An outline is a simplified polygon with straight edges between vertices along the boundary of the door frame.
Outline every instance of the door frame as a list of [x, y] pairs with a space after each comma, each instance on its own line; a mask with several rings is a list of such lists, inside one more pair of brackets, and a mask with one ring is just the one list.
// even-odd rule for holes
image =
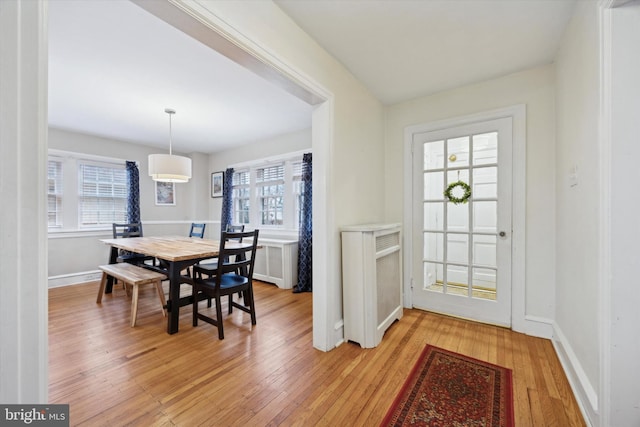
[[[512, 261], [511, 284], [512, 288], [511, 315], [511, 327], [514, 331], [525, 332], [526, 328], [525, 273], [526, 225], [526, 107], [523, 103], [499, 109], [409, 126], [405, 128], [403, 150], [404, 161], [403, 192], [403, 225], [404, 231], [403, 248], [404, 252], [403, 261], [403, 277], [404, 307], [413, 308], [412, 294], [413, 248], [412, 224], [413, 220], [413, 173], [412, 148], [415, 134], [436, 131], [491, 120], [503, 118], [512, 118], [512, 162], [512, 242], [511, 251]], [[540, 336], [547, 336], [546, 331], [540, 331]]]

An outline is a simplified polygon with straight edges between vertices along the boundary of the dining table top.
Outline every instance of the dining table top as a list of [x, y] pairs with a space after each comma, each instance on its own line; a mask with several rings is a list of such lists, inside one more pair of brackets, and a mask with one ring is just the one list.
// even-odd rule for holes
[[[220, 247], [220, 241], [216, 240], [199, 238], [193, 238], [175, 235], [177, 236], [161, 236], [100, 239], [100, 241], [110, 246], [129, 251], [156, 257], [157, 258], [172, 262], [203, 258], [213, 258], [218, 256]], [[227, 242], [226, 247], [244, 247], [252, 244], [248, 241], [243, 243], [235, 242]]]

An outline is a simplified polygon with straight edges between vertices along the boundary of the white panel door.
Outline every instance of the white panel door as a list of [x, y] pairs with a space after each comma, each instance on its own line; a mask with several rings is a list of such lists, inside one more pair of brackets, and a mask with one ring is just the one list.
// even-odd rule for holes
[[[414, 307], [505, 326], [511, 326], [511, 258], [512, 118], [502, 118], [448, 129], [413, 134], [413, 245], [412, 298]], [[444, 195], [447, 188], [458, 180], [470, 186], [471, 194], [466, 200], [454, 203]], [[451, 193], [452, 198], [464, 199], [464, 186], [456, 186]]]

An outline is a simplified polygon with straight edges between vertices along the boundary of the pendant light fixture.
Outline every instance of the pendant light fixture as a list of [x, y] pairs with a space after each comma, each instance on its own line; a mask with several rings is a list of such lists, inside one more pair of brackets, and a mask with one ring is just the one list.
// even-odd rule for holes
[[148, 164], [149, 174], [154, 181], [166, 182], [183, 183], [188, 182], [192, 174], [192, 170], [191, 159], [187, 157], [174, 155], [172, 153], [172, 137], [171, 116], [175, 114], [175, 110], [166, 107], [165, 113], [169, 114], [169, 154], [152, 154], [148, 156]]

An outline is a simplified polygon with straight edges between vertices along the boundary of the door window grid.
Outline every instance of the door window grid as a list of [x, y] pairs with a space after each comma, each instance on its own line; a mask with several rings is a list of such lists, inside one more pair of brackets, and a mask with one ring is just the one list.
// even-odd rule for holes
[[[444, 200], [444, 192], [449, 184], [461, 178], [475, 190], [474, 181], [477, 171], [484, 169], [488, 171], [497, 169], [497, 133], [484, 134], [454, 138], [443, 141], [424, 142], [423, 174], [425, 186], [424, 203], [425, 276], [427, 289], [433, 283], [442, 282], [437, 291], [471, 297], [482, 296], [485, 287], [476, 285], [476, 277], [493, 277], [493, 289], [489, 285], [488, 299], [495, 299], [495, 278], [497, 271], [496, 266], [476, 262], [475, 251], [475, 240], [483, 241], [481, 236], [496, 236], [496, 224], [493, 225], [494, 232], [475, 230], [474, 201], [492, 201], [497, 204], [497, 188], [494, 197], [472, 197], [466, 205], [456, 205]], [[448, 259], [443, 260], [437, 249], [441, 247], [444, 254], [448, 253], [450, 236], [466, 236], [465, 249], [467, 260], [463, 262], [456, 262]], [[451, 231], [448, 219], [448, 212], [459, 207], [467, 210], [467, 232]], [[442, 214], [442, 226], [438, 223], [438, 219], [430, 218], [430, 208], [441, 206], [439, 210]], [[474, 145], [477, 139], [481, 139], [489, 149], [479, 149]], [[466, 285], [449, 279], [466, 276]], [[428, 243], [435, 238], [435, 253]], [[447, 176], [447, 180], [441, 179], [442, 175]], [[437, 188], [429, 187], [434, 182]], [[455, 147], [455, 153], [449, 147]], [[491, 142], [491, 134], [495, 135]], [[476, 155], [480, 160], [473, 159]], [[466, 269], [466, 275], [461, 271]], [[433, 278], [434, 271], [437, 276]]]

